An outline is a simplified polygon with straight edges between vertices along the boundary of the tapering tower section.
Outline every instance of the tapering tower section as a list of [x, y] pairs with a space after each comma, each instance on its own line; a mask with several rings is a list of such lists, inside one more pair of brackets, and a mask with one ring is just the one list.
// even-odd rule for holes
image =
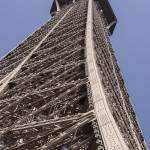
[[111, 45], [108, 37], [113, 33], [117, 20], [109, 3], [108, 0], [54, 0], [50, 11], [52, 18], [45, 24], [23, 42], [5, 56], [0, 62], [0, 149], [9, 150], [147, 150], [144, 139], [136, 119], [135, 113], [129, 100], [129, 96], [126, 89]]

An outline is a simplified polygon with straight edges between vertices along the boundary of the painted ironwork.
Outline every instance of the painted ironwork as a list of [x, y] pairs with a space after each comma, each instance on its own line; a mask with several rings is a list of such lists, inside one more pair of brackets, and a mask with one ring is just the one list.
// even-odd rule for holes
[[[135, 113], [131, 104], [113, 51], [110, 42], [109, 37], [113, 30], [116, 19], [108, 2], [88, 0], [55, 0], [51, 10], [53, 17], [39, 29], [4, 57], [0, 60], [0, 149], [10, 150], [146, 150], [145, 142], [142, 134], [136, 119]], [[108, 14], [106, 9], [110, 9]]]

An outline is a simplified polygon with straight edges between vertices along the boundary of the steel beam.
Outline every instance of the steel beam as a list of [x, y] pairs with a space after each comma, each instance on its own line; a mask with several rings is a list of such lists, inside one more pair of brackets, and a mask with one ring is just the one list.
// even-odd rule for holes
[[91, 0], [89, 0], [88, 7], [87, 23], [86, 32], [86, 54], [88, 71], [88, 75], [91, 86], [93, 101], [94, 105], [94, 109], [97, 120], [104, 142], [106, 149], [107, 150], [129, 150], [129, 149], [126, 144], [114, 119], [108, 106], [104, 90], [101, 80], [100, 73], [99, 75], [98, 70], [96, 62], [96, 58], [95, 54], [93, 36], [93, 1]]

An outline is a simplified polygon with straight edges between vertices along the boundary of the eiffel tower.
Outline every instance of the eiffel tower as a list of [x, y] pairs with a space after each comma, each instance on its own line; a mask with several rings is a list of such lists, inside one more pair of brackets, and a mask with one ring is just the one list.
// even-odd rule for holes
[[6, 55], [0, 62], [0, 149], [3, 150], [146, 150], [147, 148], [133, 108], [119, 68], [109, 38], [114, 31], [117, 20], [108, 0], [54, 0], [50, 11], [52, 18], [48, 21], [39, 29]]

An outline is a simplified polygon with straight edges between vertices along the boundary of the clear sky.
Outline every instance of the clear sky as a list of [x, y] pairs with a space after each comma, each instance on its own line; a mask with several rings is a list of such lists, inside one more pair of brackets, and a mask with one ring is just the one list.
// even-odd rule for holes
[[[115, 31], [112, 37], [111, 36], [113, 46], [120, 66], [130, 95], [138, 117], [140, 124], [145, 136], [148, 147], [150, 147], [150, 84], [150, 37], [149, 39], [150, 31], [150, 0], [124, 0], [126, 1], [118, 0], [110, 0], [110, 1], [118, 19], [118, 23]], [[50, 18], [49, 11], [52, 1], [50, 0], [0, 0], [0, 57], [2, 56], [14, 47], [40, 26], [47, 20]]]

